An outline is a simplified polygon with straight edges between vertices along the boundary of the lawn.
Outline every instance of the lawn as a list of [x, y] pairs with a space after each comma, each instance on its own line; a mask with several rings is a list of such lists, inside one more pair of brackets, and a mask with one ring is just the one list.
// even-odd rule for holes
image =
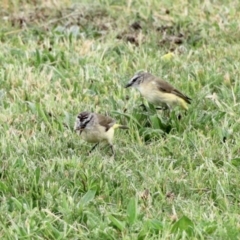
[[[0, 143], [1, 158], [0, 179], [0, 239], [125, 239], [149, 239], [240, 239], [240, 80], [239, 42], [240, 36], [240, 1], [181, 0], [177, 1], [161, 0], [127, 0], [39, 1], [3, 0], [0, 4]], [[140, 70], [146, 70], [172, 84], [193, 99], [186, 113], [177, 107], [169, 114], [156, 110], [144, 100], [136, 90], [123, 88], [133, 75]], [[83, 141], [73, 130], [74, 122], [78, 113], [87, 110], [109, 115], [119, 123], [128, 125], [129, 130], [116, 130], [114, 146], [117, 155], [112, 157], [109, 148], [101, 146], [88, 155], [92, 145]], [[168, 58], [164, 55], [173, 52], [173, 58]], [[144, 102], [146, 109], [139, 107]]]

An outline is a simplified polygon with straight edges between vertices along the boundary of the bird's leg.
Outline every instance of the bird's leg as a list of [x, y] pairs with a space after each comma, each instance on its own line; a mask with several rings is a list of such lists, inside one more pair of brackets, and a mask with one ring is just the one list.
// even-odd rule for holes
[[110, 145], [111, 151], [112, 151], [112, 155], [115, 156], [115, 152], [113, 146], [114, 145]]
[[163, 115], [168, 116], [166, 117], [170, 117], [171, 109], [167, 104], [163, 104], [161, 107], [157, 107], [156, 110], [162, 110], [163, 111]]
[[170, 109], [170, 108], [167, 104], [163, 103], [162, 104], [154, 109], [159, 110], [161, 110], [165, 111]]
[[163, 110], [164, 111], [169, 110], [168, 106], [164, 106], [160, 107], [157, 107], [154, 109], [159, 110]]
[[89, 152], [89, 154], [97, 147], [99, 143], [98, 143], [94, 145]]
[[168, 110], [167, 108], [165, 112], [167, 113], [165, 114], [169, 119], [171, 114], [171, 109], [169, 108]]
[[147, 111], [147, 108], [144, 103], [143, 103], [139, 106], [143, 108], [143, 111]]

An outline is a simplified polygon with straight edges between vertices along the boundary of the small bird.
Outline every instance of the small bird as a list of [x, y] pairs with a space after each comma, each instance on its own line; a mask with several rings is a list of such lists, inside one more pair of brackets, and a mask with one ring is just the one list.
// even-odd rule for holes
[[128, 129], [128, 127], [123, 125], [117, 124], [116, 125], [115, 120], [110, 117], [95, 113], [91, 112], [84, 111], [79, 114], [76, 119], [74, 129], [76, 131], [78, 131], [84, 140], [90, 143], [95, 143], [95, 144], [92, 148], [89, 153], [91, 153], [96, 147], [100, 142], [106, 142], [110, 145], [113, 156], [115, 153], [113, 147], [113, 142], [114, 132], [115, 128]]
[[166, 106], [170, 109], [177, 105], [181, 106], [183, 109], [187, 110], [188, 108], [187, 104], [191, 104], [191, 98], [190, 98], [182, 93], [178, 90], [174, 88], [171, 84], [147, 72], [139, 72], [133, 76], [129, 82], [124, 88], [133, 87], [139, 90], [142, 96], [146, 98], [148, 102], [149, 102], [155, 105], [162, 105], [166, 107]]

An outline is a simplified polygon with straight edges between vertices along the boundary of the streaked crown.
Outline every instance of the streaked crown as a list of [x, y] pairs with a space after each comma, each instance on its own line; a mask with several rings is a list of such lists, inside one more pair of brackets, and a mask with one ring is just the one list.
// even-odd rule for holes
[[82, 130], [93, 124], [93, 121], [94, 113], [88, 112], [84, 111], [86, 112], [81, 112], [77, 117], [75, 123], [74, 130]]
[[143, 71], [141, 71], [137, 73], [133, 76], [125, 87], [125, 88], [132, 87], [137, 87], [146, 79], [151, 75], [150, 73]]

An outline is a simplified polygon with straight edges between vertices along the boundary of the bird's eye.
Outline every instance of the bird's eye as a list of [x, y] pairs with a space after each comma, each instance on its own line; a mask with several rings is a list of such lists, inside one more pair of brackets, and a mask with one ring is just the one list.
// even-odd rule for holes
[[93, 116], [90, 117], [89, 115], [88, 117], [80, 120], [81, 122], [82, 127], [85, 128], [88, 123], [92, 120]]
[[136, 76], [132, 78], [132, 83], [136, 82], [136, 81], [138, 78], [138, 76]]

